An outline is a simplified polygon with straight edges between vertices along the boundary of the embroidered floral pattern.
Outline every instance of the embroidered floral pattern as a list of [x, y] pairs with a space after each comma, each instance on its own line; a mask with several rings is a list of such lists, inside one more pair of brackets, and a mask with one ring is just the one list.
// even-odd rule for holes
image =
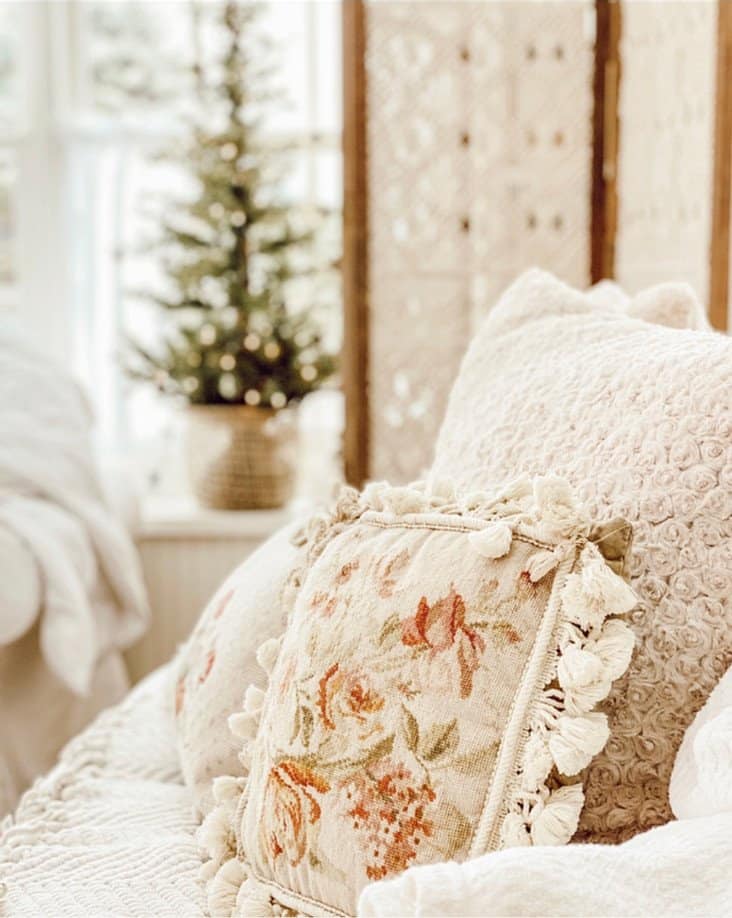
[[[250, 771], [233, 812], [229, 784], [221, 785], [221, 811], [231, 819], [246, 879], [236, 897], [241, 912], [261, 914], [287, 907], [353, 914], [362, 886], [422, 863], [464, 859], [507, 844], [562, 844], [575, 832], [584, 797], [581, 782], [559, 787], [559, 777], [579, 774], [608, 739], [606, 716], [592, 708], [627, 665], [633, 648], [630, 629], [611, 615], [628, 613], [637, 600], [587, 538], [589, 522], [574, 508], [566, 485], [554, 479], [515, 482], [495, 495], [478, 494], [459, 499], [448, 488], [437, 492], [375, 485], [364, 496], [376, 510], [362, 511], [352, 526], [340, 516], [360, 512], [354, 501], [308, 541], [310, 566], [283, 638], [263, 643], [256, 656], [270, 680], [266, 694], [255, 685], [247, 692], [242, 711], [229, 718], [233, 734], [244, 741], [240, 759]], [[228, 882], [232, 864], [215, 851], [217, 877]]]
[[[478, 807], [482, 777], [490, 768], [498, 747], [492, 741], [487, 747], [464, 742], [459, 726], [461, 705], [467, 705], [478, 689], [477, 677], [497, 648], [521, 648], [523, 627], [531, 627], [531, 619], [516, 613], [516, 593], [526, 598], [547, 597], [551, 583], [536, 585], [525, 580], [522, 566], [512, 565], [512, 580], [479, 576], [484, 563], [475, 555], [468, 568], [480, 565], [461, 587], [458, 577], [444, 591], [431, 595], [403, 589], [415, 555], [405, 547], [380, 555], [364, 554], [334, 566], [329, 579], [319, 578], [318, 587], [302, 600], [313, 625], [305, 626], [300, 644], [283, 650], [275, 685], [279, 708], [292, 711], [273, 747], [257, 829], [259, 857], [275, 869], [280, 862], [294, 868], [306, 859], [310, 868], [334, 878], [333, 854], [322, 832], [341, 832], [347, 826], [360, 852], [364, 881], [382, 879], [418, 862], [423, 846], [444, 860], [466, 852], [471, 832], [471, 817], [462, 810], [460, 796], [446, 790], [445, 777], [455, 773], [474, 796], [472, 807]], [[368, 616], [355, 621], [347, 611], [369, 589], [375, 592], [374, 608], [382, 609], [380, 624], [375, 627]], [[395, 714], [394, 699], [402, 699]], [[522, 648], [516, 660], [526, 659]]]
[[402, 763], [395, 762], [389, 757], [385, 757], [372, 768], [357, 773], [342, 785], [347, 807], [346, 814], [358, 836], [366, 858], [366, 875], [371, 880], [378, 880], [406, 869], [415, 857], [422, 840], [433, 836], [433, 822], [430, 816], [436, 795], [428, 780], [420, 780]]
[[307, 849], [309, 828], [321, 818], [321, 807], [316, 796], [330, 790], [327, 781], [305, 766], [294, 761], [284, 760], [270, 770], [265, 790], [260, 833], [260, 841], [264, 849], [274, 861], [282, 856], [291, 866], [299, 865]]
[[454, 655], [459, 671], [460, 697], [467, 698], [471, 694], [474, 674], [480, 664], [480, 660], [485, 648], [485, 642], [476, 631], [467, 626], [465, 622], [466, 611], [464, 599], [452, 586], [448, 594], [430, 605], [424, 596], [420, 599], [416, 614], [402, 623], [402, 644], [428, 653], [429, 659], [434, 660], [445, 654]]

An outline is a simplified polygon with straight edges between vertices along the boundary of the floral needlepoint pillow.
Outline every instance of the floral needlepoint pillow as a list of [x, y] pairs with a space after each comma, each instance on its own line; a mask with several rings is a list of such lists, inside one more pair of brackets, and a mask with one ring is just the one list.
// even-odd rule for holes
[[[633, 634], [617, 616], [633, 608], [636, 597], [590, 538], [597, 531], [577, 508], [564, 482], [546, 478], [519, 481], [497, 494], [456, 495], [447, 484], [438, 488], [371, 486], [360, 496], [348, 489], [330, 519], [310, 524], [307, 567], [283, 638], [260, 648], [260, 663], [271, 672], [267, 690], [249, 689], [243, 711], [230, 717], [231, 730], [241, 739], [244, 777], [220, 778], [213, 787], [218, 806], [202, 826], [201, 838], [209, 853], [209, 907], [213, 914], [353, 914], [362, 887], [417, 864], [470, 858], [507, 845], [566, 844], [576, 830], [584, 798], [579, 774], [609, 739], [606, 716], [594, 710], [631, 661]], [[617, 556], [620, 525], [600, 530]]]

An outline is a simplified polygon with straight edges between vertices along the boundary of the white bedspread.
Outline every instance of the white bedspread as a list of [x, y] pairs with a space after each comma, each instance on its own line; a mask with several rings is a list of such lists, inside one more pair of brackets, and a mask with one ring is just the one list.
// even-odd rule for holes
[[679, 820], [640, 835], [617, 847], [594, 845], [556, 847], [516, 848], [494, 853], [460, 865], [453, 863], [413, 868], [397, 878], [373, 884], [363, 891], [359, 905], [359, 916], [537, 916], [727, 916], [732, 915], [732, 669], [724, 677], [689, 730], [677, 758], [671, 785], [671, 804]]
[[123, 704], [101, 715], [96, 722], [65, 749], [58, 765], [24, 794], [13, 821], [0, 835], [0, 914], [7, 916], [141, 916], [202, 916], [203, 899], [197, 877], [201, 862], [193, 834], [192, 802], [179, 774], [172, 712], [163, 699], [172, 699], [166, 668], [151, 675], [133, 691]]
[[[29, 631], [40, 614], [39, 641], [44, 658], [51, 671], [76, 694], [83, 695], [89, 690], [98, 659], [110, 649], [127, 647], [143, 633], [149, 616], [139, 562], [128, 534], [107, 507], [94, 466], [89, 441], [92, 414], [80, 389], [61, 367], [51, 364], [8, 325], [0, 323], [0, 526], [15, 534], [31, 551], [42, 577], [41, 604], [4, 603], [0, 611], [0, 644], [10, 644]], [[0, 575], [5, 579], [14, 573], [3, 570], [0, 556]]]

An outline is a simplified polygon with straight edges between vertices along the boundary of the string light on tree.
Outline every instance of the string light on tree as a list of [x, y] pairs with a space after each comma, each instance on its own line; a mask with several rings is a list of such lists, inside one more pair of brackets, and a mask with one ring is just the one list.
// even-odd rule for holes
[[152, 381], [165, 392], [180, 394], [193, 404], [263, 406], [279, 410], [296, 403], [332, 376], [336, 361], [323, 343], [316, 313], [318, 292], [310, 297], [314, 308], [301, 309], [303, 277], [313, 276], [320, 283], [333, 273], [331, 256], [319, 262], [313, 241], [321, 215], [282, 202], [281, 153], [263, 144], [257, 127], [263, 104], [272, 98], [267, 76], [266, 42], [257, 43], [259, 4], [231, 2], [201, 6], [221, 35], [221, 57], [201, 74], [202, 103], [188, 134], [167, 156], [191, 173], [199, 192], [165, 204], [160, 246], [161, 262], [167, 274], [168, 292], [151, 294], [150, 299], [159, 306], [167, 330], [163, 346], [156, 350], [140, 346], [134, 349], [133, 375]]

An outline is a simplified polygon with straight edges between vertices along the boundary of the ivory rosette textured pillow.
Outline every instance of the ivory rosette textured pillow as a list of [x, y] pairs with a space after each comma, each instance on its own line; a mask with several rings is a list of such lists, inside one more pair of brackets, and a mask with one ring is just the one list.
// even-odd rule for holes
[[207, 815], [212, 805], [211, 789], [214, 778], [229, 774], [238, 767], [238, 748], [227, 726], [227, 716], [240, 709], [243, 695], [250, 684], [266, 682], [255, 656], [258, 645], [270, 637], [282, 635], [287, 619], [289, 590], [295, 588], [293, 576], [300, 566], [300, 550], [292, 544], [292, 533], [299, 527], [295, 524], [283, 529], [267, 541], [237, 568], [219, 588], [203, 612], [190, 637], [178, 655], [173, 668], [178, 749], [184, 781], [191, 788], [199, 815]]
[[[519, 278], [484, 321], [463, 362], [437, 443], [433, 472], [435, 479], [450, 473], [466, 489], [501, 481], [509, 474], [537, 474], [548, 467], [568, 481], [591, 514], [600, 518], [619, 514], [633, 524], [634, 538], [628, 573], [640, 601], [630, 620], [639, 642], [633, 664], [602, 706], [610, 720], [611, 740], [589, 767], [579, 839], [614, 843], [672, 818], [667, 793], [673, 762], [687, 726], [732, 661], [732, 340], [704, 329], [689, 289], [675, 284], [652, 288], [627, 302], [627, 313], [610, 303], [604, 309], [595, 290], [586, 295], [535, 269]], [[678, 325], [684, 314], [694, 330], [652, 325], [631, 314]]]
[[307, 569], [283, 639], [267, 642], [259, 651], [260, 662], [271, 674], [266, 694], [254, 686], [247, 693], [244, 709], [229, 720], [242, 745], [242, 761], [248, 777], [220, 778], [213, 787], [219, 806], [201, 827], [201, 840], [209, 854], [209, 909], [214, 914], [267, 915], [286, 909], [311, 915], [355, 913], [358, 894], [366, 883], [396, 874], [414, 864], [473, 857], [505, 845], [565, 844], [575, 832], [584, 798], [579, 774], [609, 738], [606, 717], [593, 709], [628, 665], [633, 647], [632, 631], [618, 618], [636, 603], [633, 593], [589, 539], [591, 528], [561, 480], [518, 481], [498, 494], [477, 494], [461, 499], [446, 484], [439, 488], [371, 486], [360, 496], [348, 488], [330, 520], [317, 520], [309, 529]]

